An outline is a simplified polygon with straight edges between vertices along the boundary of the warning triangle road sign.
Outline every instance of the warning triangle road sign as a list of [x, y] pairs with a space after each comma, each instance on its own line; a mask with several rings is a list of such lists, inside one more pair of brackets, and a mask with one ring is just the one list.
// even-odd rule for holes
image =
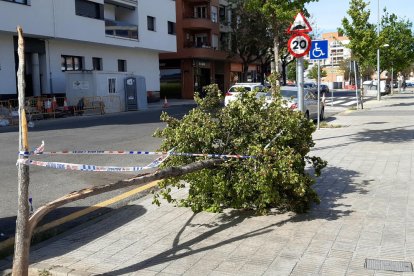
[[295, 18], [294, 22], [291, 25], [287, 31], [287, 33], [291, 34], [292, 33], [308, 33], [312, 31], [312, 28], [307, 20], [303, 15], [302, 13], [298, 13]]

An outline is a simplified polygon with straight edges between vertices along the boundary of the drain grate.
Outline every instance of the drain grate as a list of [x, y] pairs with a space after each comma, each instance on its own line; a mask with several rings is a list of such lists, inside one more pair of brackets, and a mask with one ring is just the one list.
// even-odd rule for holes
[[411, 262], [401, 261], [380, 260], [374, 259], [366, 259], [365, 262], [365, 269], [376, 270], [392, 271], [397, 272], [413, 272], [413, 267]]

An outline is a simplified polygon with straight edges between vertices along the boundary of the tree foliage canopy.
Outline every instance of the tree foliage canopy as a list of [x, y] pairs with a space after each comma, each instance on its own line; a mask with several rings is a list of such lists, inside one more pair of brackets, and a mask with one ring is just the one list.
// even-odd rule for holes
[[[311, 79], [317, 80], [318, 78], [318, 67], [319, 66], [315, 65], [308, 71], [308, 73], [307, 77]], [[321, 79], [322, 77], [326, 77], [327, 76], [327, 72], [321, 68], [320, 71], [320, 75]]]
[[385, 9], [382, 17], [380, 37], [380, 42], [382, 46], [388, 44], [388, 47], [382, 47], [380, 52], [384, 53], [380, 55], [381, 69], [390, 71], [392, 67], [396, 71], [402, 71], [410, 66], [414, 60], [414, 39], [412, 31], [412, 23], [408, 20], [400, 19], [394, 14], [389, 14]]
[[287, 40], [286, 30], [293, 21], [297, 13], [302, 11], [307, 17], [308, 13], [305, 7], [305, 3], [316, 2], [319, 0], [254, 0], [244, 0], [244, 2], [248, 11], [254, 13], [259, 13], [262, 18], [266, 21], [266, 28], [273, 34], [273, 49], [276, 73], [278, 71], [280, 58], [284, 56], [280, 48], [283, 48]]
[[367, 8], [368, 4], [362, 0], [351, 0], [349, 8], [347, 12], [350, 18], [342, 18], [342, 27], [337, 30], [349, 38], [350, 42], [347, 46], [352, 52], [353, 59], [357, 61], [360, 66], [364, 69], [374, 65], [375, 63], [377, 44], [377, 36], [375, 32], [375, 26], [369, 22], [370, 12]]
[[264, 59], [272, 45], [272, 35], [270, 31], [267, 27], [267, 24], [265, 19], [258, 10], [249, 10], [244, 0], [232, 0], [232, 18], [230, 26], [232, 30], [231, 35], [232, 39], [231, 40], [230, 55], [238, 57], [242, 60], [243, 66], [243, 81], [247, 80], [248, 65], [252, 63]]
[[[262, 213], [274, 207], [301, 212], [306, 211], [313, 202], [319, 202], [318, 196], [312, 188], [314, 177], [306, 168], [307, 163], [312, 165], [315, 170], [315, 175], [319, 175], [326, 162], [319, 158], [307, 156], [313, 144], [312, 135], [315, 129], [313, 122], [306, 119], [302, 114], [282, 106], [281, 98], [278, 92], [274, 92], [274, 101], [265, 108], [263, 99], [256, 99], [254, 93], [242, 93], [241, 97], [223, 109], [220, 105], [221, 93], [216, 85], [211, 85], [206, 89], [207, 95], [204, 99], [196, 98], [198, 106], [180, 120], [171, 117], [164, 113], [161, 119], [167, 123], [166, 128], [157, 131], [155, 135], [164, 139], [160, 150], [174, 149], [178, 152], [250, 155], [254, 158], [243, 159], [226, 159], [212, 169], [206, 169], [178, 177], [166, 179], [160, 184], [163, 189], [155, 195], [154, 200], [158, 202], [160, 195], [170, 201], [177, 201], [171, 197], [169, 184], [182, 189], [184, 181], [190, 184], [188, 197], [178, 201], [196, 212], [204, 210], [211, 211], [219, 211], [225, 208], [252, 208]], [[172, 156], [162, 165], [166, 167], [187, 165], [205, 157]]]

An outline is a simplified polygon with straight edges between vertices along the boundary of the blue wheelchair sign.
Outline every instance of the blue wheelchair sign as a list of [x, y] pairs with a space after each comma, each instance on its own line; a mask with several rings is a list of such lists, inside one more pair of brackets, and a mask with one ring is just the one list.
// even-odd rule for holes
[[311, 60], [315, 60], [326, 59], [328, 58], [328, 40], [313, 40], [311, 44], [311, 48], [309, 54]]

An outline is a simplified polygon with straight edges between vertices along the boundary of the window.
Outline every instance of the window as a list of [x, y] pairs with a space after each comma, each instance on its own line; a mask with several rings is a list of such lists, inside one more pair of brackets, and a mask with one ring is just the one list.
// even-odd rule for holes
[[199, 33], [201, 34], [196, 34], [195, 37], [196, 47], [204, 47], [209, 46], [208, 43], [208, 37], [206, 33]]
[[220, 23], [225, 24], [226, 22], [226, 7], [224, 6], [220, 6], [219, 9], [219, 17]]
[[4, 0], [4, 1], [16, 3], [20, 4], [29, 5], [30, 5], [30, 0]]
[[61, 58], [61, 70], [64, 71], [79, 71], [83, 70], [83, 57], [77, 56], [70, 56], [62, 55]]
[[155, 31], [155, 17], [149, 16], [147, 16], [147, 26], [148, 30], [153, 31]]
[[211, 46], [215, 49], [219, 48], [218, 47], [219, 41], [218, 35], [213, 34], [212, 37], [212, 44]]
[[108, 92], [109, 94], [113, 94], [116, 93], [116, 78], [108, 78]]
[[217, 15], [218, 11], [216, 6], [211, 6], [211, 18], [212, 22], [218, 23], [216, 22], [218, 22]]
[[195, 6], [194, 9], [194, 18], [207, 18], [207, 7], [205, 6]]
[[121, 72], [126, 72], [127, 70], [126, 64], [126, 60], [123, 60], [119, 59], [118, 62], [118, 71]]
[[102, 58], [94, 57], [92, 59], [93, 70], [100, 71], [103, 69], [102, 62]]
[[97, 19], [103, 19], [103, 13], [104, 15], [103, 6], [104, 5], [93, 2], [85, 0], [75, 0], [75, 11], [76, 15], [92, 18]]
[[175, 35], [176, 33], [176, 24], [173, 22], [168, 21], [168, 34]]

